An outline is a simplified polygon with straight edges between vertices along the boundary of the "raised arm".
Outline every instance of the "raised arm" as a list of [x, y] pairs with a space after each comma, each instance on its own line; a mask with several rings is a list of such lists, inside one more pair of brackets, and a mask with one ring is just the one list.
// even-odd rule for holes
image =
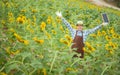
[[85, 31], [87, 35], [92, 33], [96, 31], [101, 28], [103, 27], [101, 26], [105, 26], [109, 23], [103, 23], [99, 25], [92, 29], [85, 30]]
[[74, 34], [74, 30], [71, 26], [69, 22], [63, 17], [62, 16], [61, 12], [56, 12], [56, 15], [60, 18], [61, 18], [64, 24], [66, 25], [70, 32], [73, 38]]
[[63, 18], [61, 18], [64, 24], [66, 25], [70, 32], [73, 32], [73, 29], [70, 24], [66, 19], [62, 17]]
[[96, 31], [102, 27], [102, 25], [98, 25], [100, 26], [96, 26], [95, 28], [86, 30], [87, 34], [90, 34]]

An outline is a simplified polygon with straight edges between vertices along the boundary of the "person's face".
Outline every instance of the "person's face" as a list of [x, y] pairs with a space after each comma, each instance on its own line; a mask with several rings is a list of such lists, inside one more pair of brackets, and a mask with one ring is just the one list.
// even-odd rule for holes
[[78, 30], [82, 31], [83, 30], [83, 26], [81, 25], [77, 25], [77, 30]]

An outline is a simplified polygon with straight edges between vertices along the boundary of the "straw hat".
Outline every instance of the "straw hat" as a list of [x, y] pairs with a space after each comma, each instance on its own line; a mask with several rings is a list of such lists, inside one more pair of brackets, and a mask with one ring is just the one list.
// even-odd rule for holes
[[77, 21], [76, 25], [83, 25], [83, 21]]

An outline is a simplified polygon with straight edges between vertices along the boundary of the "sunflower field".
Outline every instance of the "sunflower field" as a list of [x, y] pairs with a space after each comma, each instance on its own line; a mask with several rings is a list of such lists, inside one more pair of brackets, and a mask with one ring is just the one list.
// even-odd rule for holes
[[[0, 0], [0, 75], [120, 75], [120, 20], [120, 11], [109, 8], [96, 6], [86, 2], [83, 0]], [[109, 17], [110, 23], [92, 34], [90, 34], [85, 43], [84, 52], [85, 50], [85, 56], [83, 59], [79, 58], [74, 58], [73, 60], [72, 56], [75, 54], [71, 49], [71, 47], [72, 39], [68, 29], [62, 21], [62, 20], [57, 17], [55, 13], [57, 11], [62, 11], [63, 17], [70, 23], [73, 28], [76, 28], [75, 23], [79, 20], [83, 20], [84, 22], [84, 29], [90, 29], [95, 27], [101, 24], [102, 20], [101, 13], [107, 13], [108, 17]]]

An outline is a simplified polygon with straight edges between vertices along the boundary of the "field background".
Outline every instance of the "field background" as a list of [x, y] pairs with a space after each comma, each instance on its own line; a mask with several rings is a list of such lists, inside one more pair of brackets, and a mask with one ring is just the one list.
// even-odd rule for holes
[[[0, 0], [0, 55], [0, 75], [78, 75], [120, 75], [120, 50], [119, 52], [120, 46], [120, 11], [114, 10], [109, 8], [101, 7], [96, 6], [89, 3], [87, 3], [83, 0]], [[103, 27], [94, 33], [89, 35], [85, 44], [86, 45], [84, 49], [85, 53], [85, 55], [84, 59], [77, 58], [73, 59], [72, 60], [72, 56], [75, 54], [70, 48], [72, 40], [69, 31], [66, 26], [62, 23], [61, 19], [58, 18], [55, 13], [57, 11], [62, 11], [62, 13], [65, 19], [70, 23], [73, 28], [75, 28], [75, 23], [79, 20], [83, 20], [84, 22], [84, 29], [90, 29], [101, 24], [102, 20], [101, 13], [107, 13], [110, 21], [109, 25]]]

